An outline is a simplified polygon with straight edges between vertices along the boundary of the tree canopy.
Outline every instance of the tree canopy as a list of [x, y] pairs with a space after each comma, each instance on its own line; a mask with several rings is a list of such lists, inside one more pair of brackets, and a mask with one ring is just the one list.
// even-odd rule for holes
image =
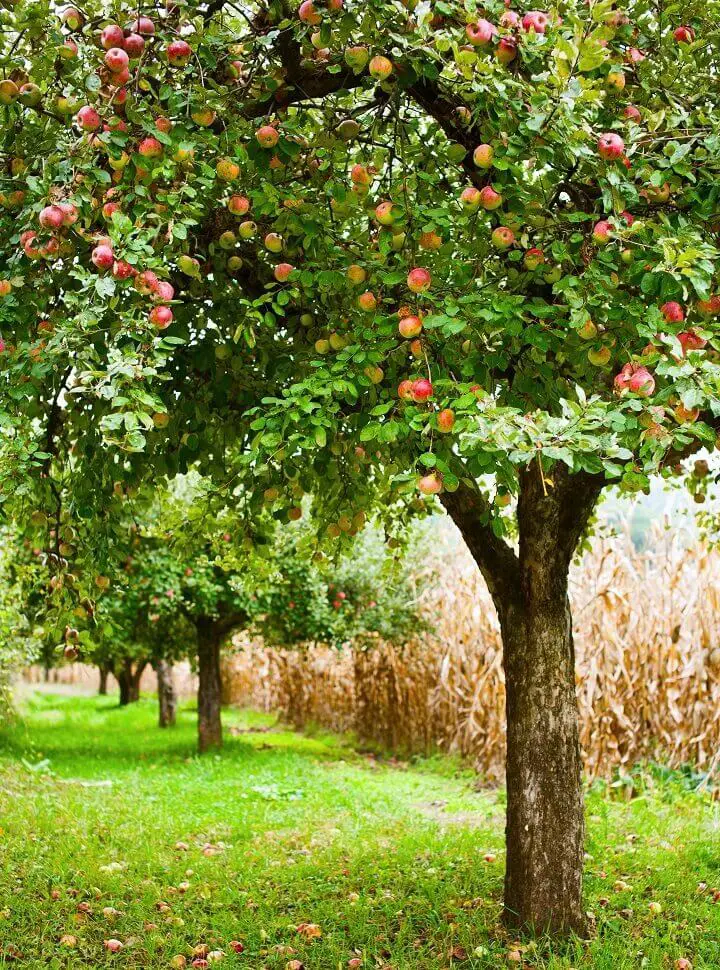
[[97, 0], [78, 9], [17, 0], [2, 14], [3, 105], [2, 246], [2, 497], [17, 504], [41, 502], [50, 520], [59, 501], [82, 519], [147, 479], [201, 464], [230, 499], [235, 481], [252, 479], [242, 501], [294, 516], [299, 491], [324, 491], [323, 513], [332, 534], [371, 504], [379, 489], [400, 498], [420, 474], [425, 493], [494, 472], [500, 498], [515, 487], [516, 468], [535, 457], [641, 484], [668, 451], [715, 437], [707, 422], [717, 411], [714, 333], [720, 301], [713, 293], [718, 189], [717, 20], [713, 3], [683, 8], [695, 28], [653, 3], [567, 3], [545, 15], [485, 7], [497, 25], [453, 3], [286, 4], [174, 3], [133, 23], [130, 10]]

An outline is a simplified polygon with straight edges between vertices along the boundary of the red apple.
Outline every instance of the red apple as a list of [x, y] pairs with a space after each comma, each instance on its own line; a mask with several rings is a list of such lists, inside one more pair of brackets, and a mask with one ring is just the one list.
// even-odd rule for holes
[[59, 229], [64, 223], [64, 215], [63, 210], [58, 206], [53, 204], [43, 208], [39, 214], [39, 223], [43, 228], [52, 229]]
[[453, 430], [455, 423], [455, 412], [451, 409], [442, 409], [437, 416], [437, 422], [438, 430], [443, 433], [448, 433]]
[[604, 245], [609, 242], [613, 231], [613, 224], [607, 220], [601, 220], [596, 223], [593, 229], [593, 240], [598, 245]]
[[420, 293], [425, 292], [430, 289], [431, 283], [431, 275], [429, 271], [423, 268], [414, 268], [409, 273], [407, 279], [407, 285], [411, 292], [416, 293]]
[[102, 31], [100, 41], [102, 47], [106, 50], [113, 48], [124, 48], [125, 39], [123, 29], [118, 25], [112, 24], [105, 27]]
[[481, 18], [475, 23], [471, 23], [466, 26], [466, 35], [471, 44], [475, 46], [483, 46], [489, 44], [497, 34], [497, 28], [488, 20]]
[[366, 312], [373, 312], [377, 306], [377, 299], [371, 291], [367, 291], [360, 295], [357, 302], [360, 309]]
[[422, 332], [422, 322], [420, 318], [416, 316], [409, 316], [400, 320], [398, 326], [399, 332], [403, 338], [410, 339], [417, 337]]
[[144, 295], [149, 295], [156, 292], [159, 282], [157, 275], [152, 270], [144, 270], [136, 276], [135, 283], [135, 287], [137, 291]]
[[99, 114], [92, 106], [85, 105], [77, 112], [76, 121], [80, 128], [86, 131], [95, 131], [100, 127], [101, 121]]
[[140, 141], [137, 151], [142, 156], [146, 158], [159, 158], [163, 153], [163, 146], [157, 139], [152, 136], [147, 136]]
[[646, 54], [642, 51], [634, 47], [627, 48], [625, 55], [625, 60], [629, 63], [634, 65], [642, 62], [646, 58]]
[[350, 174], [352, 183], [357, 186], [365, 187], [370, 185], [372, 178], [366, 167], [363, 165], [358, 163], [353, 166]]
[[279, 137], [278, 131], [272, 125], [263, 125], [256, 133], [256, 138], [261, 147], [265, 149], [273, 148], [278, 143]]
[[625, 146], [621, 137], [613, 133], [604, 133], [598, 140], [597, 145], [598, 153], [602, 159], [607, 161], [620, 159], [624, 153]]
[[313, 0], [303, 0], [299, 8], [298, 13], [299, 19], [304, 23], [315, 26], [321, 24], [321, 17], [319, 13], [316, 9]]
[[417, 481], [417, 489], [424, 495], [435, 495], [440, 493], [443, 489], [442, 479], [435, 471], [426, 475], [419, 477]]
[[166, 303], [173, 300], [175, 295], [174, 287], [168, 281], [158, 281], [158, 282], [152, 294], [153, 301]]
[[104, 61], [109, 70], [115, 73], [121, 72], [127, 69], [129, 62], [129, 57], [125, 50], [118, 47], [114, 47], [109, 49], [105, 55]]
[[113, 251], [111, 246], [106, 244], [98, 244], [92, 251], [91, 256], [91, 260], [98, 270], [108, 270], [113, 267], [114, 259]]
[[491, 186], [485, 186], [480, 190], [479, 199], [479, 203], [482, 208], [488, 211], [496, 210], [501, 204], [502, 206], [503, 199], [502, 195], [494, 190]]
[[522, 18], [522, 28], [527, 32], [534, 32], [538, 34], [544, 34], [550, 23], [549, 15], [540, 11], [530, 11]]
[[237, 195], [232, 195], [226, 204], [230, 212], [238, 216], [244, 216], [250, 210], [250, 202], [246, 197]]
[[145, 39], [138, 33], [131, 33], [124, 39], [124, 48], [130, 59], [137, 59], [142, 55], [145, 45]]
[[123, 260], [116, 260], [113, 265], [112, 271], [115, 278], [120, 280], [127, 279], [135, 275], [136, 271], [132, 265]]
[[393, 64], [387, 57], [381, 56], [375, 56], [370, 61], [368, 68], [370, 75], [377, 80], [382, 81], [386, 80], [392, 73], [393, 69]]
[[678, 340], [681, 344], [684, 356], [690, 351], [702, 350], [706, 346], [707, 341], [692, 330], [678, 334]]
[[697, 307], [700, 313], [705, 316], [712, 316], [720, 314], [720, 295], [713, 295], [707, 300], [698, 301]]
[[518, 45], [516, 39], [512, 37], [502, 37], [498, 43], [496, 51], [496, 56], [499, 63], [506, 65], [512, 62], [516, 58]]
[[68, 227], [73, 225], [77, 220], [79, 216], [79, 213], [76, 206], [72, 203], [68, 202], [59, 202], [55, 205], [63, 212], [63, 226]]
[[632, 392], [637, 394], [642, 397], [651, 397], [655, 390], [655, 382], [654, 378], [647, 368], [641, 366], [635, 369], [629, 380], [629, 388]]
[[170, 325], [173, 319], [173, 313], [170, 307], [164, 306], [156, 306], [151, 310], [148, 318], [150, 323], [154, 325], [159, 329], [165, 329]]
[[671, 323], [675, 323], [684, 321], [685, 317], [684, 311], [680, 304], [674, 301], [669, 301], [662, 305], [660, 309], [666, 322]]
[[181, 39], [177, 39], [170, 42], [167, 47], [167, 58], [171, 66], [178, 67], [186, 66], [192, 54], [192, 49], [188, 43]]
[[545, 262], [544, 252], [538, 248], [531, 248], [525, 253], [524, 260], [524, 264], [526, 269], [533, 271]]
[[412, 399], [417, 403], [424, 403], [430, 399], [433, 395], [433, 386], [429, 379], [421, 378], [414, 381], [412, 385]]
[[398, 387], [398, 396], [401, 400], [408, 401], [413, 399], [413, 389], [414, 381], [407, 379], [401, 381]]
[[281, 283], [286, 282], [295, 270], [294, 266], [288, 263], [280, 263], [275, 267], [274, 274], [276, 280]]
[[503, 250], [510, 248], [513, 244], [515, 240], [514, 233], [508, 227], [500, 226], [495, 229], [492, 234], [491, 239], [492, 244], [496, 249]]
[[681, 44], [691, 44], [695, 39], [695, 31], [691, 26], [683, 25], [675, 29], [673, 36], [676, 41]]
[[155, 33], [155, 26], [153, 21], [147, 16], [139, 16], [130, 26], [130, 32], [146, 36], [153, 36]]

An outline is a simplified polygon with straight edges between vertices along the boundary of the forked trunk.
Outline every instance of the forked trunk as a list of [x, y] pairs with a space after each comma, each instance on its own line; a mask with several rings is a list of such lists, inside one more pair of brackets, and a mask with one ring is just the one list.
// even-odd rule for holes
[[118, 681], [120, 693], [120, 706], [126, 706], [127, 704], [137, 702], [140, 696], [140, 685], [142, 674], [146, 666], [146, 662], [139, 662], [133, 670], [133, 662], [130, 660], [125, 660], [116, 675]]
[[176, 718], [177, 698], [175, 689], [172, 664], [165, 660], [157, 660], [154, 665], [157, 677], [157, 683], [159, 714], [159, 726], [162, 728], [176, 725]]
[[521, 473], [518, 509], [519, 551], [517, 555], [482, 523], [483, 510], [476, 496], [463, 492], [443, 499], [487, 580], [500, 618], [506, 685], [507, 748], [506, 763], [507, 807], [506, 841], [505, 922], [515, 927], [554, 933], [584, 932], [585, 924], [582, 897], [584, 818], [571, 614], [568, 599], [568, 575], [571, 558], [603, 485], [594, 476], [570, 476], [562, 469], [554, 469], [549, 481], [544, 481], [538, 465]]
[[201, 753], [222, 746], [221, 702], [222, 694], [220, 659], [221, 636], [214, 622], [208, 618], [202, 618], [197, 621], [198, 649], [198, 748]]

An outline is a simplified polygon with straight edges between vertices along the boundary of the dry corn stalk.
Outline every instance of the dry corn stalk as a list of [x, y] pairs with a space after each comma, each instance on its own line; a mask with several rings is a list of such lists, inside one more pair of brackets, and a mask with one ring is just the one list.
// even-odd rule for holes
[[[628, 539], [601, 539], [573, 571], [571, 585], [575, 624], [581, 735], [588, 775], [605, 777], [613, 770], [653, 756], [675, 765], [687, 762], [708, 766], [720, 748], [720, 557], [699, 544], [687, 547], [667, 533], [657, 536], [650, 552], [638, 553]], [[239, 650], [226, 664], [226, 696], [230, 701], [279, 711], [297, 727], [315, 723], [331, 729], [355, 731], [360, 738], [402, 752], [424, 752], [439, 748], [469, 757], [489, 780], [501, 776], [504, 756], [504, 686], [498, 623], [486, 588], [465, 548], [448, 538], [441, 582], [426, 593], [424, 606], [434, 626], [434, 632], [400, 648], [378, 641], [364, 649], [341, 652], [319, 644], [293, 651], [273, 649], [239, 637]]]

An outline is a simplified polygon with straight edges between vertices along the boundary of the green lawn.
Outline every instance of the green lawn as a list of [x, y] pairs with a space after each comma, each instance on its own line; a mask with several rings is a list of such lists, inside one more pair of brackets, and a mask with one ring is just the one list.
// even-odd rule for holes
[[[284, 968], [298, 960], [309, 970], [334, 970], [359, 957], [366, 968], [517, 967], [518, 947], [499, 922], [503, 866], [503, 793], [474, 791], [472, 775], [443, 758], [410, 765], [387, 763], [356, 753], [347, 740], [327, 735], [309, 737], [273, 728], [272, 717], [227, 711], [225, 724], [234, 731], [221, 755], [196, 757], [194, 712], [182, 709], [176, 730], [157, 730], [155, 703], [149, 699], [122, 710], [113, 699], [35, 694], [25, 704], [22, 720], [0, 735], [0, 945], [5, 954], [20, 951], [20, 961], [0, 957], [0, 966], [160, 968], [200, 944], [227, 951], [223, 967]], [[720, 905], [713, 902], [712, 888], [720, 885], [720, 812], [709, 796], [694, 793], [688, 779], [655, 773], [638, 776], [633, 799], [590, 792], [586, 904], [597, 922], [592, 940], [553, 947], [545, 941], [519, 945], [525, 966], [552, 968], [672, 967], [679, 957], [691, 958], [694, 967], [720, 968]], [[123, 951], [111, 956], [102, 945], [110, 937], [124, 942]], [[244, 943], [241, 956], [229, 951], [231, 939]], [[64, 934], [77, 938], [74, 947], [60, 944]]]

